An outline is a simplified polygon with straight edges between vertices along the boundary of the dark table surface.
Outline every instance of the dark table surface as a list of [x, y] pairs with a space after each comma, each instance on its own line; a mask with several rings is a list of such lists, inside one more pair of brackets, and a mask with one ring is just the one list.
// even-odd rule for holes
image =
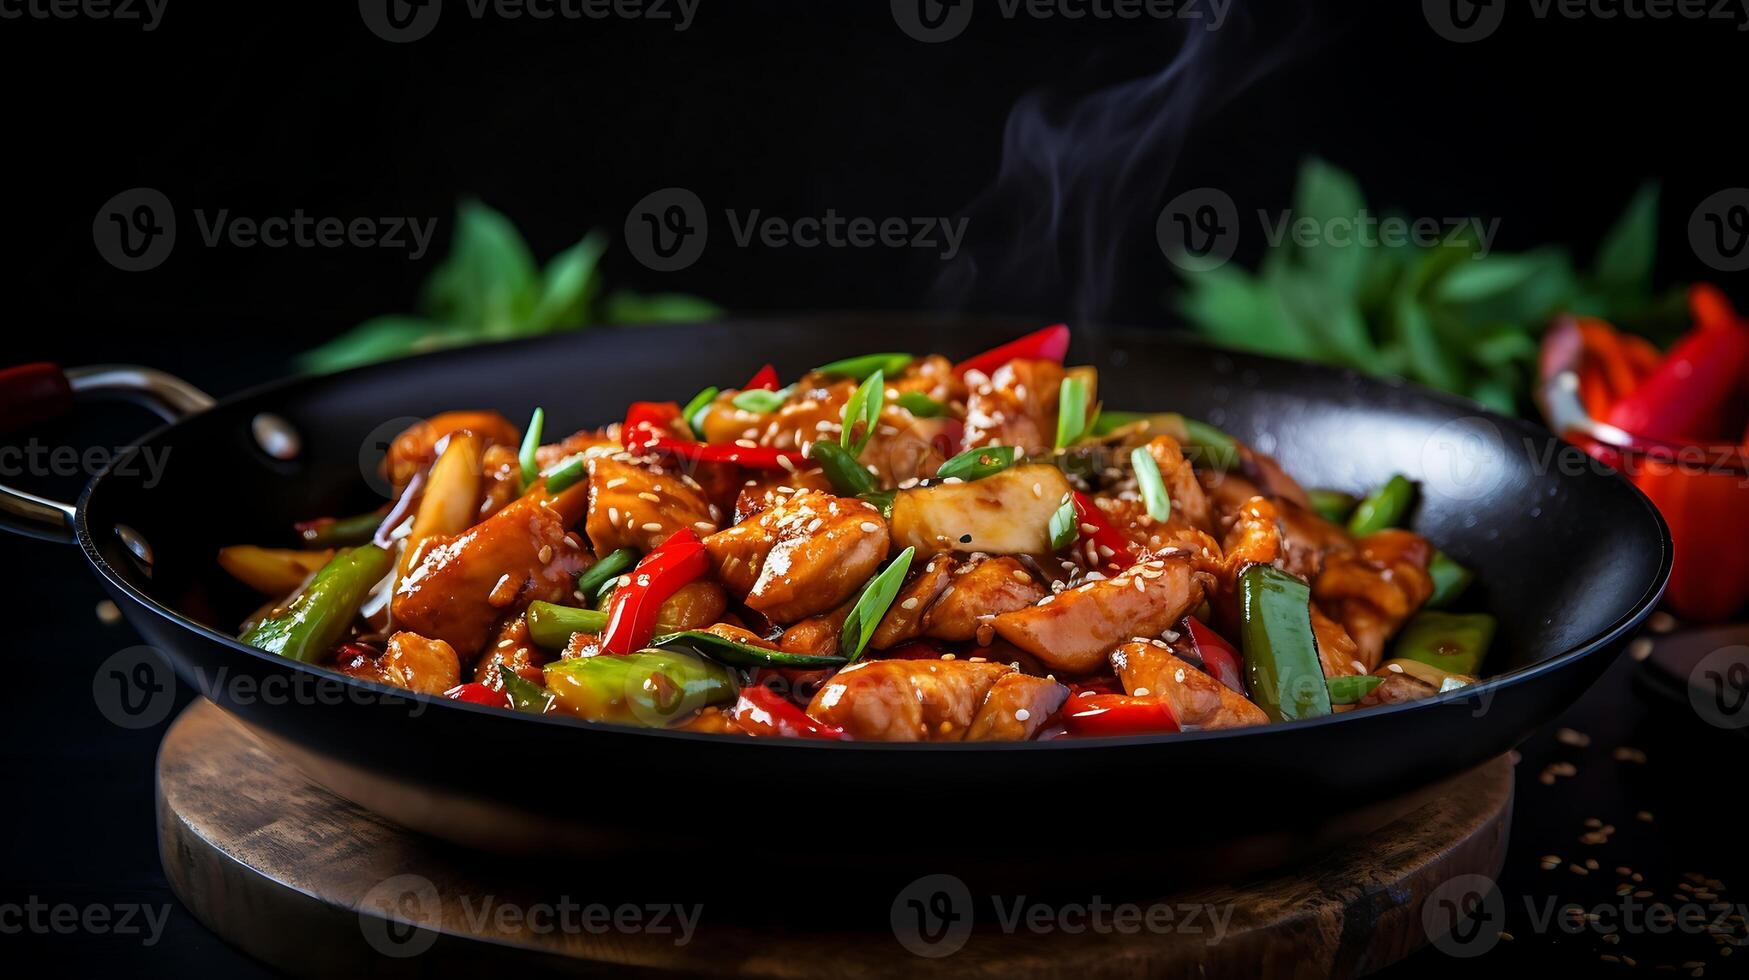
[[[1431, 946], [1385, 974], [1396, 977], [1461, 975], [1483, 968], [1658, 969], [1694, 976], [1743, 974], [1749, 963], [1735, 890], [1749, 857], [1739, 838], [1742, 737], [1662, 710], [1632, 685], [1636, 663], [1625, 655], [1567, 715], [1521, 747], [1511, 848], [1499, 882], [1501, 919], [1464, 952], [1486, 949], [1476, 958], [1459, 958]], [[74, 549], [2, 538], [7, 572], [6, 605], [15, 626], [11, 683], [4, 685], [7, 856], [0, 872], [0, 953], [82, 975], [120, 966], [133, 975], [257, 975], [268, 971], [204, 928], [176, 902], [161, 871], [154, 827], [152, 763], [166, 724], [126, 731], [105, 720], [92, 693], [95, 668], [108, 654], [141, 642], [129, 625], [99, 620], [100, 592]], [[110, 920], [90, 928], [53, 920], [57, 905]], [[1570, 903], [1598, 918], [1568, 919]], [[123, 931], [125, 916], [138, 931]]]

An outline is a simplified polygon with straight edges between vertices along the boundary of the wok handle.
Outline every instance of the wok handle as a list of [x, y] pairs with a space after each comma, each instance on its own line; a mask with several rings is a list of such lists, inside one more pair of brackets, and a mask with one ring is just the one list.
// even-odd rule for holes
[[[92, 398], [123, 398], [147, 406], [169, 423], [210, 408], [215, 401], [203, 391], [173, 376], [151, 368], [127, 365], [102, 365], [65, 369], [53, 364], [41, 362], [0, 369], [0, 433], [9, 434], [69, 413], [76, 401]], [[0, 527], [13, 532], [50, 541], [74, 543], [74, 506], [0, 484]]]

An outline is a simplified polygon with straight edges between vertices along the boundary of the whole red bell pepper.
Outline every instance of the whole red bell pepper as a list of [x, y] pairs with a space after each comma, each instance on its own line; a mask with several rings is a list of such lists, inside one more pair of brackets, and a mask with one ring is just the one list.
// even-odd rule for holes
[[681, 408], [674, 402], [637, 402], [632, 404], [622, 428], [621, 441], [628, 451], [654, 453], [700, 463], [727, 463], [754, 469], [792, 472], [810, 467], [813, 463], [799, 452], [779, 450], [768, 447], [702, 443], [676, 435], [674, 424], [681, 416]]
[[1090, 690], [1077, 690], [1070, 695], [1061, 712], [1063, 723], [1071, 734], [1086, 736], [1117, 736], [1179, 731], [1180, 727], [1169, 705], [1160, 698], [1101, 693]]
[[1180, 624], [1179, 631], [1189, 638], [1203, 662], [1206, 672], [1237, 693], [1245, 694], [1240, 654], [1232, 645], [1212, 629], [1194, 617], [1187, 616]]
[[1605, 421], [1633, 435], [1680, 442], [1703, 443], [1729, 438], [1735, 434], [1722, 431], [1733, 396], [1740, 391], [1749, 362], [1749, 330], [1740, 322], [1696, 327], [1674, 346], [1653, 373], [1612, 406]]
[[689, 527], [675, 532], [644, 557], [628, 575], [628, 581], [613, 592], [608, 612], [608, 624], [602, 635], [601, 647], [605, 653], [620, 655], [629, 654], [643, 648], [654, 635], [659, 610], [663, 602], [684, 586], [704, 576], [709, 571], [709, 556], [697, 534]]
[[1050, 360], [1061, 364], [1065, 359], [1070, 341], [1070, 330], [1065, 324], [1057, 324], [1032, 333], [956, 364], [953, 369], [957, 376], [963, 376], [969, 371], [975, 370], [988, 376], [1007, 362], [1017, 359]]
[[758, 390], [777, 391], [781, 386], [779, 376], [775, 368], [772, 364], [767, 363], [748, 381], [743, 390]]
[[847, 737], [842, 727], [817, 721], [788, 698], [761, 684], [754, 684], [740, 690], [737, 702], [730, 714], [738, 726], [752, 735], [841, 740]]
[[1101, 566], [1110, 571], [1120, 572], [1135, 564], [1137, 560], [1136, 546], [1115, 527], [1105, 513], [1084, 493], [1074, 490], [1073, 498], [1081, 536], [1092, 541], [1098, 551]]

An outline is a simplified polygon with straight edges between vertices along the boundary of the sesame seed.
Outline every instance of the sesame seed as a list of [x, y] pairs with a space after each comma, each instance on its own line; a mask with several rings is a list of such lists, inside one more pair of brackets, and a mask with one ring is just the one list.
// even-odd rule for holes
[[860, 530], [866, 533], [873, 533], [879, 530], [880, 525], [874, 522], [866, 521], [859, 524]]
[[661, 498], [654, 493], [645, 491], [646, 492], [639, 492], [637, 496], [641, 499], [654, 503], [661, 503]]
[[658, 522], [647, 522], [641, 525], [641, 529], [647, 532], [659, 532], [663, 530], [663, 525]]
[[1014, 719], [1018, 722], [1024, 722], [1030, 719], [1031, 715], [1028, 709], [1021, 708], [1014, 711]]
[[1132, 692], [1132, 696], [1139, 697], [1149, 696], [1151, 693], [1150, 689], [1146, 687], [1138, 687]]
[[553, 556], [553, 548], [549, 545], [543, 545], [537, 554], [538, 560], [543, 564], [550, 562]]

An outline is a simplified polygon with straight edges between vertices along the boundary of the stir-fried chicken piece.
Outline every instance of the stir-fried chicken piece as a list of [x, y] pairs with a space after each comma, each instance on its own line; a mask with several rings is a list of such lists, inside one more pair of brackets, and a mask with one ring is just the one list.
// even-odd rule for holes
[[924, 615], [949, 584], [956, 564], [953, 558], [946, 555], [937, 555], [929, 560], [917, 574], [901, 590], [871, 637], [870, 646], [876, 650], [887, 650], [922, 636]]
[[778, 649], [790, 653], [825, 656], [837, 653], [842, 630], [853, 603], [848, 602], [827, 613], [807, 618], [795, 623], [786, 629], [778, 641]]
[[1328, 677], [1365, 673], [1367, 668], [1358, 658], [1358, 646], [1341, 624], [1331, 619], [1313, 602], [1310, 607], [1310, 618], [1314, 637], [1324, 674]]
[[877, 483], [882, 486], [909, 485], [912, 481], [932, 478], [958, 446], [958, 422], [944, 418], [917, 419], [901, 409], [889, 405], [883, 412], [875, 433], [858, 460], [872, 470]]
[[689, 528], [704, 536], [717, 530], [710, 503], [690, 478], [652, 463], [635, 463], [619, 457], [600, 457], [589, 460], [589, 506], [585, 529], [597, 553], [603, 555], [622, 547], [648, 551], [680, 529]]
[[1167, 703], [1182, 729], [1223, 729], [1268, 723], [1267, 717], [1261, 709], [1208, 674], [1175, 656], [1165, 643], [1155, 640], [1136, 640], [1123, 645], [1111, 654], [1110, 661], [1126, 692], [1133, 696], [1159, 698]]
[[[504, 623], [494, 640], [485, 648], [473, 670], [473, 681], [500, 691], [504, 683], [499, 667], [508, 667], [512, 672], [533, 683], [543, 683], [542, 667], [548, 660], [547, 654], [534, 643], [529, 633], [525, 614], [519, 614]], [[577, 634], [572, 641], [589, 634]]]
[[806, 710], [816, 720], [842, 727], [852, 738], [896, 742], [962, 740], [994, 683], [1014, 669], [1006, 664], [960, 660], [882, 660], [859, 662], [838, 672], [817, 692]]
[[998, 616], [994, 622], [998, 634], [1035, 657], [1053, 671], [1072, 676], [1090, 674], [1101, 668], [1107, 653], [1129, 638], [1158, 636], [1199, 605], [1214, 577], [1197, 569], [1194, 557], [1179, 553], [1154, 558], [1133, 566], [1114, 578], [1085, 584], [1044, 599], [1041, 603], [1027, 609]]
[[751, 472], [738, 492], [734, 504], [734, 518], [736, 523], [742, 522], [764, 510], [775, 502], [788, 497], [801, 490], [811, 490], [826, 493], [835, 492], [831, 483], [821, 469], [808, 469], [795, 472]]
[[442, 640], [432, 640], [411, 632], [402, 631], [393, 634], [381, 656], [371, 657], [361, 653], [342, 658], [336, 665], [336, 669], [347, 675], [420, 693], [440, 694], [459, 684], [460, 666], [456, 652]]
[[901, 491], [895, 497], [892, 512], [893, 539], [897, 548], [915, 547], [921, 556], [946, 552], [1016, 555], [1046, 555], [1051, 553], [1049, 520], [1071, 490], [1067, 480], [1057, 467], [1041, 464], [1014, 466], [987, 478], [967, 483], [948, 483]]
[[1309, 581], [1314, 580], [1322, 570], [1326, 555], [1352, 550], [1353, 542], [1346, 529], [1327, 520], [1312, 510], [1284, 499], [1277, 499], [1275, 503], [1282, 535], [1283, 553], [1279, 563], [1284, 569]]
[[579, 454], [597, 455], [615, 455], [624, 451], [618, 438], [611, 438], [604, 430], [591, 429], [576, 432], [557, 443], [547, 444], [538, 447], [536, 453], [537, 466], [544, 469]]
[[968, 447], [992, 445], [1017, 446], [1030, 455], [1051, 450], [1055, 440], [1060, 391], [1065, 369], [1054, 361], [1017, 359], [999, 368], [987, 380], [968, 379], [965, 443]]
[[719, 579], [749, 606], [775, 623], [791, 623], [838, 606], [867, 581], [888, 554], [890, 533], [877, 508], [862, 501], [805, 490], [776, 503], [749, 520], [704, 539]]
[[520, 439], [519, 430], [499, 413], [491, 411], [453, 411], [439, 414], [417, 423], [400, 433], [389, 446], [381, 468], [397, 491], [434, 462], [439, 454], [439, 444], [452, 433], [458, 431], [471, 431], [486, 445], [516, 445]]
[[965, 383], [953, 370], [953, 363], [943, 355], [933, 354], [915, 360], [897, 376], [888, 379], [888, 387], [897, 395], [912, 393], [921, 394], [942, 405], [949, 406], [957, 402], [963, 403], [968, 395]]
[[534, 600], [557, 601], [571, 594], [576, 575], [590, 564], [590, 556], [567, 534], [568, 512], [577, 497], [566, 493], [550, 502], [535, 494], [527, 495], [460, 535], [429, 537], [412, 558], [391, 602], [394, 621], [417, 633], [447, 642], [463, 657], [471, 657], [483, 648], [493, 623]]
[[1239, 507], [1222, 543], [1222, 551], [1227, 572], [1223, 582], [1229, 589], [1234, 578], [1249, 564], [1273, 564], [1281, 553], [1282, 539], [1275, 506], [1267, 499], [1259, 496], [1251, 498]]
[[978, 639], [981, 630], [985, 643], [993, 636], [992, 620], [998, 615], [1031, 607], [1046, 595], [1047, 591], [1019, 561], [1010, 557], [989, 557], [979, 561], [963, 563], [955, 569], [947, 586], [924, 615], [923, 635], [948, 641], [963, 642]]
[[722, 586], [709, 580], [700, 580], [682, 586], [662, 602], [656, 620], [664, 627], [671, 627], [677, 630], [698, 630], [717, 622], [727, 610], [727, 594]]
[[484, 490], [478, 518], [482, 520], [493, 515], [518, 497], [522, 493], [520, 464], [517, 447], [510, 445], [493, 445], [486, 448], [482, 456], [482, 471]]
[[1313, 597], [1343, 625], [1358, 647], [1356, 656], [1369, 672], [1379, 663], [1386, 641], [1432, 594], [1433, 584], [1426, 568], [1433, 550], [1426, 540], [1408, 531], [1391, 529], [1359, 539], [1353, 552], [1327, 555], [1322, 573], [1312, 582]]
[[1000, 677], [989, 691], [964, 736], [964, 741], [1022, 741], [1030, 739], [1065, 702], [1069, 693], [1067, 687], [1053, 680], [1013, 671]]

